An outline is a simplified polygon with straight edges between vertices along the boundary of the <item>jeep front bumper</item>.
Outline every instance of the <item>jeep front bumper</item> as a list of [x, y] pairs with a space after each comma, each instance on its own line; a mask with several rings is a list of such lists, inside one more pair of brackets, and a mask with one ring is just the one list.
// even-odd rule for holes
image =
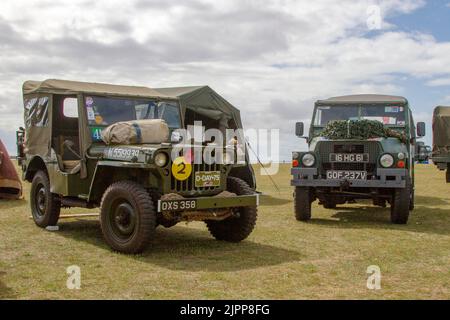
[[375, 179], [361, 180], [340, 180], [324, 179], [318, 175], [318, 168], [292, 168], [291, 173], [293, 176], [291, 183], [292, 186], [307, 187], [341, 187], [343, 186], [359, 188], [404, 188], [406, 185], [405, 178], [407, 174], [407, 169], [385, 169], [379, 168], [377, 169]]
[[208, 210], [232, 208], [238, 207], [257, 206], [259, 205], [259, 194], [255, 194], [253, 195], [246, 195], [227, 197], [215, 196], [211, 197], [186, 198], [170, 200], [171, 199], [158, 200], [157, 211], [160, 212], [171, 212], [194, 211]]

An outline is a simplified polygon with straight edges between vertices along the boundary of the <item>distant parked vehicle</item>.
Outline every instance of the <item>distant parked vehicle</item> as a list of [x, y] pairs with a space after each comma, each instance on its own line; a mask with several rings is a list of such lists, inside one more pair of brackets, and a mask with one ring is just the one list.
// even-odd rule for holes
[[450, 183], [450, 107], [439, 106], [435, 108], [433, 118], [433, 144], [432, 157], [433, 163], [437, 166], [439, 170], [446, 170], [446, 179], [447, 183]]
[[431, 158], [432, 152], [432, 148], [429, 146], [425, 145], [425, 143], [423, 142], [417, 142], [416, 147], [416, 161], [419, 163], [428, 163], [429, 159]]

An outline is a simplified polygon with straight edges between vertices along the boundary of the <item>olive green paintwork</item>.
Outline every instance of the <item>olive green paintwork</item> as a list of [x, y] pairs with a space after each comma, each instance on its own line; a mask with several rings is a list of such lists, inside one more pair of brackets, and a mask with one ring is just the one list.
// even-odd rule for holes
[[[39, 149], [35, 152], [26, 152], [18, 157], [23, 171], [23, 178], [31, 181], [35, 172], [45, 169], [48, 173], [52, 192], [63, 197], [76, 198], [82, 200], [87, 204], [95, 206], [99, 205], [104, 192], [111, 183], [122, 180], [132, 180], [141, 184], [157, 197], [169, 193], [174, 193], [174, 182], [171, 171], [171, 161], [163, 169], [154, 164], [154, 158], [157, 153], [164, 152], [169, 156], [173, 146], [169, 143], [146, 145], [121, 145], [107, 146], [93, 141], [88, 125], [86, 110], [83, 102], [85, 95], [96, 93], [105, 96], [162, 99], [170, 101], [175, 101], [179, 104], [182, 111], [199, 107], [219, 110], [233, 120], [237, 128], [242, 128], [239, 111], [208, 87], [198, 87], [178, 88], [169, 94], [162, 93], [165, 89], [154, 90], [142, 87], [115, 86], [56, 80], [49, 80], [41, 82], [26, 82], [23, 89], [24, 93], [24, 101], [34, 97], [38, 98], [45, 97], [48, 101], [48, 124], [41, 128], [30, 126], [26, 127], [28, 147], [37, 146], [32, 142], [39, 141]], [[61, 162], [52, 147], [52, 123], [54, 108], [53, 103], [55, 95], [65, 95], [78, 98], [78, 118], [79, 144], [81, 160], [79, 170], [73, 173], [63, 170]], [[247, 155], [245, 164], [222, 165], [219, 168], [221, 176], [220, 186], [213, 188], [183, 190], [175, 192], [185, 197], [194, 198], [210, 197], [218, 194], [226, 189], [227, 177], [233, 172], [238, 175], [236, 170], [243, 169], [246, 174], [246, 181], [255, 189], [255, 180], [253, 170], [249, 164]], [[202, 200], [200, 203], [205, 206], [209, 203], [220, 207], [233, 206], [233, 200], [218, 198], [211, 202]], [[252, 204], [256, 206], [256, 196], [253, 196]], [[236, 199], [235, 204], [239, 204], [242, 200]], [[182, 126], [184, 127], [184, 115], [182, 115]]]
[[[406, 168], [410, 174], [412, 185], [414, 188], [414, 173], [416, 133], [416, 128], [413, 119], [412, 112], [410, 108], [407, 99], [400, 97], [373, 95], [350, 96], [333, 98], [316, 102], [314, 110], [313, 119], [315, 118], [318, 107], [323, 106], [328, 106], [332, 108], [335, 106], [346, 106], [350, 105], [354, 106], [373, 105], [394, 105], [404, 107], [406, 112], [405, 118], [406, 122], [404, 128], [395, 128], [395, 130], [399, 130], [403, 132], [408, 139], [409, 143], [404, 143], [396, 138], [384, 138], [372, 139], [369, 141], [376, 141], [379, 145], [380, 154], [376, 155], [377, 158], [386, 153], [392, 154], [397, 161], [396, 156], [399, 153], [404, 153], [406, 156]], [[321, 167], [321, 160], [317, 153], [318, 143], [322, 141], [345, 142], [356, 142], [361, 143], [361, 140], [328, 140], [320, 136], [323, 127], [316, 127], [311, 125], [309, 131], [309, 136], [307, 139], [309, 152], [314, 153], [318, 159], [315, 167]], [[300, 158], [305, 153], [300, 151]], [[377, 160], [377, 165], [379, 168], [379, 163]]]

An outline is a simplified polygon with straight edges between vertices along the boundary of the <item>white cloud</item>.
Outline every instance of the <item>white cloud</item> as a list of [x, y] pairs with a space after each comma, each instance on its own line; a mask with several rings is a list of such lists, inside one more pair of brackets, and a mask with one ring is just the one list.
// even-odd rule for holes
[[431, 80], [427, 82], [427, 85], [434, 87], [441, 86], [450, 86], [450, 78], [438, 78]]
[[403, 75], [424, 79], [434, 86], [436, 77], [444, 79], [450, 77], [450, 43], [439, 42], [429, 35], [400, 32], [394, 26], [385, 24], [385, 29], [367, 36], [367, 6], [374, 4], [379, 5], [384, 18], [413, 12], [425, 4], [423, 0], [386, 0], [338, 1], [274, 0], [261, 2], [254, 0], [188, 1], [162, 0], [148, 1], [140, 0], [128, 1], [125, 6], [124, 1], [17, 1], [7, 0], [2, 2], [0, 16], [0, 129], [11, 132], [22, 122], [20, 90], [22, 82], [28, 79], [63, 78], [80, 80], [145, 85], [153, 87], [208, 84], [241, 109], [245, 126], [281, 128], [286, 142], [284, 148], [295, 148], [299, 142], [293, 135], [293, 125], [296, 120], [308, 120], [313, 102], [319, 98], [352, 93], [377, 92], [391, 94], [402, 94], [404, 90], [398, 80]]

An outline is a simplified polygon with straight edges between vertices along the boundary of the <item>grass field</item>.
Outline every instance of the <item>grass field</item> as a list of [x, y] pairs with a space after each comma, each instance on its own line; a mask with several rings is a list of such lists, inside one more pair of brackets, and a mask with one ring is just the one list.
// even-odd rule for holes
[[[99, 223], [96, 218], [60, 220], [60, 231], [50, 232], [37, 228], [30, 218], [28, 199], [29, 184], [25, 184], [25, 200], [12, 202], [0, 201], [0, 298], [19, 299], [97, 299], [142, 299], [361, 299], [389, 299], [393, 298], [450, 299], [450, 184], [445, 183], [444, 174], [430, 165], [420, 165], [417, 169], [416, 208], [407, 226], [390, 225], [388, 209], [382, 209], [363, 204], [342, 206], [335, 210], [327, 210], [314, 204], [312, 221], [306, 224], [295, 221], [293, 214], [292, 189], [289, 185], [289, 167], [284, 165], [274, 179], [280, 187], [280, 193], [276, 192], [267, 177], [258, 177], [259, 190], [264, 193], [256, 229], [247, 240], [239, 244], [232, 244], [215, 241], [202, 223], [182, 224], [171, 229], [158, 228], [156, 238], [144, 255], [128, 256], [112, 252], [102, 239]], [[366, 286], [367, 277], [366, 270], [369, 265], [379, 265], [382, 273], [382, 290], [369, 291]], [[81, 269], [81, 290], [69, 290], [66, 286], [66, 267], [77, 264]], [[62, 213], [90, 212], [72, 208]]]

